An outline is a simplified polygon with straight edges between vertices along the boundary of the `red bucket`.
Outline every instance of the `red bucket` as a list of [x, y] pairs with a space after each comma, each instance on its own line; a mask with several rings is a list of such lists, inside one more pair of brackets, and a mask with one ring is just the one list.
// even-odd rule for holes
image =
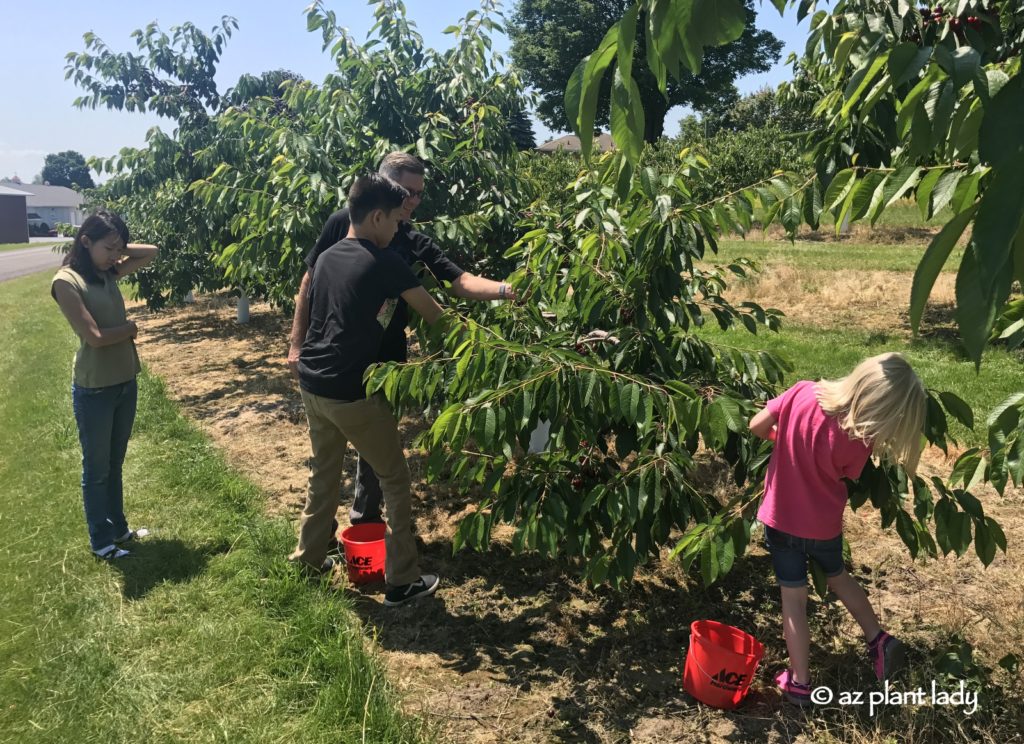
[[683, 681], [684, 689], [695, 698], [711, 706], [726, 709], [736, 708], [748, 693], [754, 674], [764, 652], [764, 646], [752, 636], [734, 627], [711, 620], [698, 620], [691, 623], [691, 638], [684, 668]]
[[348, 527], [340, 532], [340, 538], [343, 544], [349, 579], [354, 584], [363, 584], [383, 581], [386, 555], [384, 538], [387, 526], [382, 523], [367, 523]]

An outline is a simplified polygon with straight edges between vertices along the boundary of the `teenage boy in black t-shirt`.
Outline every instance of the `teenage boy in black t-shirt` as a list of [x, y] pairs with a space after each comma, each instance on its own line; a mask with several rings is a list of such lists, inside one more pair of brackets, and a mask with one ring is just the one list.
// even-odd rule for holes
[[307, 501], [301, 517], [298, 544], [291, 558], [320, 571], [330, 571], [334, 562], [326, 557], [334, 516], [338, 506], [344, 454], [350, 441], [376, 472], [382, 488], [386, 520], [385, 605], [395, 606], [433, 593], [440, 582], [437, 576], [420, 574], [411, 523], [410, 475], [394, 416], [382, 395], [366, 397], [362, 375], [377, 359], [383, 336], [401, 299], [433, 324], [443, 313], [401, 257], [389, 249], [402, 215], [402, 205], [408, 194], [400, 185], [378, 173], [357, 178], [348, 195], [351, 223], [347, 237], [323, 252], [315, 267], [309, 289], [309, 326], [298, 359], [299, 382], [310, 429], [312, 456]]
[[[410, 195], [403, 204], [402, 220], [389, 248], [397, 253], [408, 265], [427, 272], [440, 282], [450, 282], [452, 294], [467, 300], [516, 299], [515, 290], [506, 283], [494, 281], [466, 272], [448, 258], [438, 245], [426, 235], [415, 230], [409, 221], [415, 209], [419, 206], [425, 185], [425, 168], [419, 159], [407, 153], [397, 151], [388, 154], [381, 162], [379, 172], [404, 186]], [[296, 302], [288, 361], [294, 372], [309, 320], [307, 289], [316, 263], [324, 252], [347, 234], [350, 223], [349, 210], [345, 208], [334, 213], [328, 219], [316, 244], [305, 259], [308, 269], [302, 280]], [[381, 521], [381, 488], [372, 467], [361, 457], [357, 461], [354, 502], [349, 515], [351, 524]], [[393, 317], [385, 332], [376, 362], [407, 362], [407, 338], [408, 312], [405, 302], [400, 300]]]

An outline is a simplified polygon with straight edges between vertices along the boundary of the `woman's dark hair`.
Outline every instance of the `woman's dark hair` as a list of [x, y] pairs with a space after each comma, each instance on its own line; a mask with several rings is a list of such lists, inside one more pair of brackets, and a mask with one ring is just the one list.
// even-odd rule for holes
[[[129, 232], [127, 226], [119, 215], [105, 210], [99, 210], [86, 218], [76, 233], [72, 246], [62, 264], [68, 266], [79, 274], [89, 283], [101, 283], [101, 277], [92, 260], [89, 250], [83, 243], [83, 237], [88, 237], [93, 243], [104, 238], [113, 233], [117, 233], [126, 246], [129, 241]], [[116, 274], [116, 270], [111, 268], [110, 273]]]

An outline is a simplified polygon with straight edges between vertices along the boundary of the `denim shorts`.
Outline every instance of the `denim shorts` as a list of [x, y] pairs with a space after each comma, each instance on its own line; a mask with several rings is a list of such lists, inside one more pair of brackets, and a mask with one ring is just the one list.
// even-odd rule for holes
[[840, 575], [845, 569], [842, 552], [843, 539], [841, 534], [828, 540], [820, 540], [797, 537], [769, 526], [765, 524], [765, 542], [771, 557], [775, 573], [779, 584], [786, 587], [802, 587], [807, 585], [808, 557], [814, 558], [829, 578]]

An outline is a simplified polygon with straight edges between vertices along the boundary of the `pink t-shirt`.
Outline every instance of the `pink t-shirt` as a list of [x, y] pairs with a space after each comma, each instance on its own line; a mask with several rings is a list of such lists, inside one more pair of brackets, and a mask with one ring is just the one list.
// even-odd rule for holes
[[843, 514], [847, 500], [847, 489], [843, 479], [857, 480], [872, 451], [863, 441], [851, 439], [840, 427], [836, 419], [825, 414], [817, 401], [814, 381], [800, 381], [777, 398], [768, 401], [767, 408], [777, 421], [777, 437], [766, 475], [765, 496], [758, 512], [758, 519], [765, 524], [795, 536], [811, 539], [831, 539], [841, 534]]

